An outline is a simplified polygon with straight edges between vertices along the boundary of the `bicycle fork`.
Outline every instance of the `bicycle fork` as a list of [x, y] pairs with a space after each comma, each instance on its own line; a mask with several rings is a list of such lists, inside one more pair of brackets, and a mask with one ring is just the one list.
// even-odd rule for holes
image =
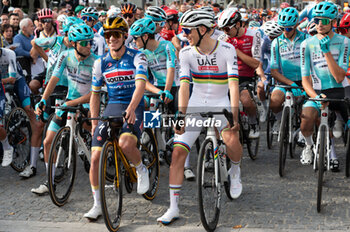
[[[287, 123], [288, 123], [289, 127], [289, 132], [288, 130], [289, 136], [289, 143], [292, 143], [293, 138], [292, 125], [292, 121], [294, 110], [292, 106], [293, 106], [294, 102], [293, 95], [291, 91], [287, 91], [286, 94], [283, 111], [282, 114], [282, 119], [287, 110], [289, 111], [289, 115], [288, 122], [284, 122]], [[278, 133], [278, 142], [279, 142], [281, 138], [280, 139], [281, 133]], [[281, 122], [279, 129], [279, 131], [281, 131], [283, 126]]]
[[317, 161], [319, 157], [319, 152], [320, 140], [322, 131], [322, 127], [326, 128], [325, 129], [326, 143], [326, 148], [325, 146], [326, 151], [325, 156], [326, 154], [327, 162], [327, 170], [331, 169], [330, 168], [330, 147], [329, 147], [331, 143], [330, 142], [329, 130], [328, 121], [328, 115], [329, 111], [327, 106], [324, 110], [323, 108], [321, 111], [321, 120], [317, 136], [316, 146], [314, 146], [313, 151], [315, 155], [314, 158], [314, 162], [313, 167], [315, 171], [317, 167]]

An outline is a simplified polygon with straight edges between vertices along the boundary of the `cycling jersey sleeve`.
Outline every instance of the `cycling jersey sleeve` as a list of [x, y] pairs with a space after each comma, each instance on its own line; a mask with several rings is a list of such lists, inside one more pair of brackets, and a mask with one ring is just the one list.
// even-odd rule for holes
[[180, 67], [179, 73], [180, 79], [180, 84], [181, 82], [185, 82], [189, 83], [190, 81], [190, 69], [189, 52], [191, 48], [192, 47], [186, 47], [181, 50], [180, 51], [179, 55]]
[[238, 81], [238, 71], [237, 58], [236, 49], [232, 46], [234, 45], [230, 45], [229, 50], [226, 54], [227, 54], [227, 70], [228, 80], [231, 81]]
[[97, 35], [99, 36], [95, 36], [94, 39], [95, 46], [96, 46], [94, 51], [97, 56], [102, 56], [104, 54], [105, 48], [104, 40], [101, 36]]
[[58, 37], [49, 37], [47, 38], [38, 38], [34, 40], [36, 45], [38, 45], [38, 46], [43, 48], [44, 50], [49, 49], [50, 49], [56, 44], [57, 38]]
[[260, 61], [261, 53], [261, 33], [258, 31], [257, 30], [253, 39], [252, 52], [252, 54], [253, 58], [258, 59], [256, 60]]
[[271, 69], [280, 69], [280, 65], [278, 43], [278, 38], [277, 38], [272, 41], [271, 50]]
[[146, 81], [148, 76], [148, 70], [147, 72], [148, 66], [148, 65], [146, 57], [144, 53], [138, 52], [135, 57], [134, 61], [134, 65], [136, 69], [135, 81], [141, 80]]
[[167, 68], [175, 68], [176, 52], [175, 54], [176, 50], [173, 44], [172, 43], [168, 43], [166, 47], [166, 51], [167, 63], [166, 61]]
[[11, 77], [16, 78], [17, 71], [16, 60], [16, 55], [14, 51], [8, 49], [9, 66], [8, 69], [8, 77]]
[[310, 55], [310, 51], [308, 46], [307, 45], [307, 40], [304, 40], [301, 44], [300, 52], [301, 62], [301, 71], [302, 77], [306, 77], [311, 75], [310, 70], [311, 64]]
[[68, 53], [66, 52], [61, 52], [63, 53], [59, 56], [57, 65], [56, 66], [53, 71], [52, 76], [54, 76], [60, 79], [60, 78], [65, 75], [62, 75], [62, 73], [63, 73], [66, 66], [66, 60]]
[[349, 39], [345, 37], [344, 42], [342, 45], [342, 49], [340, 51], [339, 60], [338, 58], [338, 63], [339, 67], [341, 67], [346, 73], [348, 68], [349, 62]]
[[99, 93], [103, 84], [103, 77], [102, 73], [101, 64], [102, 59], [100, 58], [94, 62], [93, 71], [92, 88], [90, 89], [94, 92]]

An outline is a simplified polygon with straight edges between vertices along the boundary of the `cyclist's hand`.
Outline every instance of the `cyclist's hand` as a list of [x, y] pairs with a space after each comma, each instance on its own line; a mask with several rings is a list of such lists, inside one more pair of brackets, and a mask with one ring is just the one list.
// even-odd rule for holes
[[[323, 109], [329, 105], [329, 102], [325, 102], [321, 101], [323, 102], [318, 101], [317, 104], [319, 108]], [[325, 94], [321, 94], [316, 97], [317, 98], [326, 98], [326, 95]]]
[[[294, 97], [298, 97], [302, 95], [302, 93], [301, 89], [293, 89], [291, 90], [294, 96]], [[300, 87], [295, 83], [294, 83], [290, 86], [296, 87]]]
[[320, 46], [323, 53], [327, 53], [330, 52], [330, 39], [328, 35], [327, 36], [321, 39], [320, 42]]
[[162, 101], [163, 101], [162, 96], [164, 92], [165, 91], [160, 90], [157, 94], [159, 95], [159, 99]]
[[127, 123], [130, 124], [134, 124], [136, 120], [136, 118], [135, 111], [133, 110], [127, 109], [125, 110], [126, 114], [125, 118], [127, 119]]
[[[63, 114], [65, 113], [65, 111], [61, 109], [59, 109], [56, 114], [57, 117], [61, 119]], [[61, 105], [61, 107], [65, 107], [68, 105], [65, 103]]]
[[234, 122], [234, 126], [230, 128], [232, 130], [230, 131], [236, 132], [240, 130], [240, 126], [238, 122]]
[[[46, 107], [46, 100], [42, 99], [35, 105], [35, 114], [39, 116], [40, 116], [45, 109]], [[42, 108], [41, 109], [40, 105], [43, 104]]]
[[167, 104], [171, 102], [172, 100], [173, 102], [173, 96], [169, 90], [165, 90], [164, 92], [165, 94], [165, 99], [164, 100], [165, 104]]

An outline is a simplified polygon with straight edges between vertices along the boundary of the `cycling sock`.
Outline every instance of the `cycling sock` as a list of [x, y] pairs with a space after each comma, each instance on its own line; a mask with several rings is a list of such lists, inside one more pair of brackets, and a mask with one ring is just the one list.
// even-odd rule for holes
[[229, 171], [229, 173], [231, 176], [235, 173], [240, 169], [241, 160], [237, 162], [231, 160], [231, 167]]
[[337, 157], [335, 151], [334, 142], [334, 138], [332, 138], [331, 141], [331, 146], [330, 159], [337, 159]]
[[140, 162], [136, 165], [135, 166], [137, 171], [140, 171], [138, 172], [142, 171], [142, 170], [144, 166], [142, 162], [142, 160], [140, 160]]
[[191, 167], [190, 166], [190, 156], [188, 152], [188, 155], [187, 155], [184, 167], [187, 168]]
[[257, 120], [256, 115], [250, 116], [248, 114], [248, 121], [250, 125], [257, 124]]
[[306, 145], [311, 146], [313, 145], [313, 141], [312, 136], [305, 137], [304, 135], [305, 139]]
[[170, 197], [170, 209], [178, 209], [179, 198], [180, 194], [181, 188], [182, 185], [169, 185]]
[[5, 139], [1, 141], [3, 148], [3, 150], [10, 150], [11, 149], [11, 145], [9, 144], [7, 136], [6, 137]]
[[37, 162], [39, 155], [40, 147], [31, 147], [30, 165], [35, 168], [36, 168], [37, 164]]
[[48, 173], [48, 163], [45, 162], [46, 172], [47, 175]]
[[100, 206], [101, 204], [100, 200], [100, 196], [99, 187], [97, 186], [92, 186], [91, 184], [91, 187], [93, 195], [94, 202], [94, 206]]

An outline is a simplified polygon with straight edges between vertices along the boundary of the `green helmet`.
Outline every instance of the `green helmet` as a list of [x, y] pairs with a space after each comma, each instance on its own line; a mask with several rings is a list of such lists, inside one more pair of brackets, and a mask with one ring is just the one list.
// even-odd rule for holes
[[156, 26], [154, 22], [149, 18], [147, 17], [148, 18], [143, 18], [138, 20], [134, 22], [130, 28], [129, 32], [131, 36], [141, 36], [145, 34], [154, 34], [155, 32]]
[[283, 27], [290, 27], [294, 26], [298, 23], [299, 19], [299, 15], [297, 10], [296, 9], [292, 7], [287, 7], [289, 8], [284, 8], [280, 14], [279, 15], [278, 20], [278, 24]]
[[94, 37], [94, 33], [90, 26], [89, 26], [85, 24], [78, 24], [71, 26], [69, 31], [68, 36], [69, 41], [77, 42], [79, 41], [88, 40], [92, 40]]
[[313, 14], [312, 12], [313, 17], [323, 17], [331, 19], [335, 19], [337, 17], [338, 13], [337, 6], [331, 2], [319, 2], [313, 9]]

